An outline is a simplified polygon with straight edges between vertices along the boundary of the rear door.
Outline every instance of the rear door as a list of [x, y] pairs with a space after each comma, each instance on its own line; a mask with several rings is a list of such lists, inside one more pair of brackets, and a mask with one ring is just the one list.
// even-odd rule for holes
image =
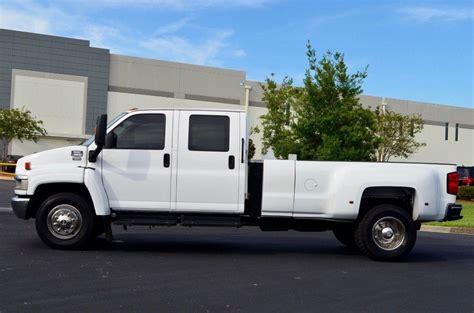
[[179, 120], [178, 152], [176, 186], [176, 210], [184, 212], [190, 211], [216, 213], [237, 212], [239, 207], [239, 175], [240, 167], [244, 165], [240, 161], [240, 114], [236, 112], [179, 111]]

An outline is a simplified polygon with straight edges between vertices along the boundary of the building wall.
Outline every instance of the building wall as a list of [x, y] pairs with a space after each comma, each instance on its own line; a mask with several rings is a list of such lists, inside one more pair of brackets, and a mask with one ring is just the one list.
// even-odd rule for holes
[[11, 143], [10, 154], [24, 154], [42, 150], [51, 147], [51, 142], [58, 146], [70, 144], [70, 140], [77, 142], [92, 132], [98, 115], [106, 112], [107, 106], [107, 94], [109, 75], [109, 50], [90, 47], [89, 41], [0, 29], [0, 108], [23, 107], [32, 111], [37, 118], [42, 119], [49, 134], [36, 145], [29, 143], [25, 145], [17, 142]]
[[116, 55], [112, 54], [110, 58], [110, 74], [109, 91], [116, 92], [182, 99], [191, 100], [213, 102], [224, 104], [242, 105], [243, 100], [243, 87], [239, 85], [245, 81], [245, 72], [240, 71], [169, 62]]

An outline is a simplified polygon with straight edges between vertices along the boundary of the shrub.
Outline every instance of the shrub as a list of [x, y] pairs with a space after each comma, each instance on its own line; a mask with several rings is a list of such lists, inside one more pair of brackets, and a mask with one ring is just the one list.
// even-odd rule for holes
[[457, 198], [467, 200], [473, 200], [474, 198], [474, 186], [460, 186], [459, 189], [458, 193]]

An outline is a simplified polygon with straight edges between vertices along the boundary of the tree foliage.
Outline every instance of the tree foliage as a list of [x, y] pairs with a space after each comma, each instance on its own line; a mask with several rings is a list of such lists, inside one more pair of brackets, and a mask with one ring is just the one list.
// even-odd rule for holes
[[424, 123], [420, 115], [403, 115], [392, 111], [386, 110], [383, 111], [377, 108], [375, 112], [377, 123], [376, 135], [379, 142], [376, 152], [377, 161], [384, 162], [388, 161], [393, 157], [407, 158], [407, 157], [415, 152], [421, 147], [426, 146], [426, 143], [421, 143], [416, 140], [416, 135], [422, 131]]
[[[295, 140], [294, 131], [295, 118], [294, 109], [301, 97], [302, 91], [293, 86], [293, 81], [290, 77], [285, 77], [280, 85], [275, 82], [272, 76], [267, 78], [261, 86], [263, 90], [263, 95], [262, 99], [266, 104], [268, 110], [266, 114], [260, 117], [263, 130], [262, 133], [262, 153], [266, 154], [269, 148], [272, 148], [274, 155], [279, 158], [284, 158], [289, 154], [294, 152], [295, 147], [293, 140]], [[254, 132], [259, 132], [258, 127]]]
[[254, 145], [253, 139], [250, 138], [248, 144], [248, 160], [250, 160], [255, 156], [256, 150], [255, 143]]
[[345, 63], [343, 54], [327, 52], [318, 62], [314, 49], [308, 41], [307, 48], [307, 54], [309, 65], [302, 88], [293, 87], [293, 79], [286, 77], [280, 85], [275, 82], [272, 76], [266, 79], [263, 89], [263, 100], [267, 103], [268, 113], [261, 117], [263, 130], [263, 154], [271, 147], [276, 158], [285, 158], [290, 154], [297, 154], [299, 159], [306, 160], [342, 160], [351, 161], [370, 160], [374, 159], [377, 138], [374, 134], [376, 127], [376, 121], [374, 113], [368, 109], [362, 107], [359, 101], [359, 97], [362, 92], [362, 82], [367, 75], [366, 70], [350, 74]]
[[36, 142], [39, 136], [46, 135], [46, 130], [42, 127], [43, 123], [41, 120], [37, 120], [32, 116], [30, 111], [22, 109], [17, 109], [0, 109], [0, 137], [2, 141], [3, 150], [2, 153], [2, 159], [5, 159], [7, 154], [8, 144], [14, 139], [20, 140], [21, 142], [31, 140]]

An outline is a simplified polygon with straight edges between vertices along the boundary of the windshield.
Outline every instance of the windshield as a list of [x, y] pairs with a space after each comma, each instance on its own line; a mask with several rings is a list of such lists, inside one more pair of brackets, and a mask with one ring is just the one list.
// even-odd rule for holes
[[[127, 114], [127, 112], [122, 112], [122, 113], [113, 118], [112, 120], [107, 123], [107, 129], [112, 125], [118, 120], [123, 117], [123, 116]], [[89, 146], [93, 141], [94, 143], [95, 136], [93, 135], [87, 139], [80, 144], [81, 145], [85, 146]]]

